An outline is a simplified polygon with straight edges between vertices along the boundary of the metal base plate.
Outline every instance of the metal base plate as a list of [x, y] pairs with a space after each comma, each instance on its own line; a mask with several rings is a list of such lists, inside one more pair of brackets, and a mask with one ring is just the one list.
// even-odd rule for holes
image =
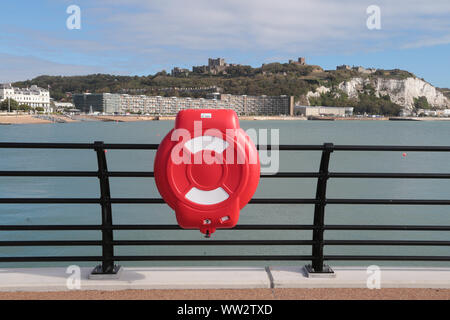
[[102, 266], [98, 264], [89, 275], [88, 278], [91, 280], [104, 280], [119, 279], [121, 274], [123, 270], [123, 267], [119, 265], [115, 265], [112, 273], [102, 273]]
[[316, 272], [313, 268], [311, 264], [304, 266], [304, 269], [306, 274], [308, 278], [335, 278], [336, 276], [335, 272], [332, 270], [330, 266], [326, 265], [323, 266], [323, 271], [319, 272]]

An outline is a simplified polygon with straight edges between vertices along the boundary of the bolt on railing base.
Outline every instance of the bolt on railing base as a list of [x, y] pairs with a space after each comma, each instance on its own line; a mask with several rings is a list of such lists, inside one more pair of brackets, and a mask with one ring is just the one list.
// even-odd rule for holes
[[90, 273], [88, 278], [91, 280], [104, 280], [119, 279], [123, 270], [123, 267], [119, 265], [115, 265], [111, 273], [103, 273], [102, 265], [99, 265], [94, 268], [92, 272]]
[[326, 265], [323, 266], [323, 270], [319, 272], [320, 271], [315, 271], [311, 264], [307, 264], [309, 265], [305, 265], [304, 268], [306, 274], [308, 278], [332, 278], [336, 277], [336, 274], [335, 273], [330, 266]]

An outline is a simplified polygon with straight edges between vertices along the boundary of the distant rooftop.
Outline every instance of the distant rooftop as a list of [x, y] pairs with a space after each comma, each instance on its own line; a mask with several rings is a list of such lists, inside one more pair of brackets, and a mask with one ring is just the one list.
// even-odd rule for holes
[[36, 86], [38, 85], [32, 85], [31, 87], [23, 88], [14, 87], [10, 84], [12, 83], [3, 83], [5, 84], [0, 84], [0, 88], [3, 89], [12, 89], [17, 93], [25, 93], [44, 92], [48, 91], [49, 90]]

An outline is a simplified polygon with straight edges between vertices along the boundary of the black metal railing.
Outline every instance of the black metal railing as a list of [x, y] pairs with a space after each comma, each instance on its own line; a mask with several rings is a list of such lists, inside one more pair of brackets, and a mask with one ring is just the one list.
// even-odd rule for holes
[[[87, 149], [97, 152], [98, 171], [0, 171], [0, 176], [25, 177], [98, 177], [101, 191], [99, 198], [0, 198], [0, 204], [100, 204], [102, 214], [101, 225], [0, 225], [0, 231], [53, 231], [96, 230], [102, 233], [102, 240], [14, 241], [0, 241], [0, 246], [102, 246], [102, 256], [56, 256], [0, 257], [0, 262], [40, 262], [97, 261], [102, 263], [93, 271], [97, 273], [110, 274], [117, 272], [115, 261], [236, 261], [240, 260], [255, 261], [311, 261], [307, 267], [309, 272], [318, 273], [329, 273], [333, 271], [323, 262], [333, 261], [450, 261], [450, 256], [349, 255], [324, 255], [324, 246], [441, 246], [450, 247], [450, 241], [378, 240], [324, 240], [324, 231], [329, 230], [352, 231], [358, 230], [373, 231], [450, 231], [450, 226], [442, 225], [325, 225], [325, 208], [327, 204], [388, 205], [450, 205], [450, 200], [390, 199], [331, 199], [326, 196], [328, 179], [349, 178], [435, 179], [450, 179], [450, 173], [373, 173], [351, 172], [328, 172], [331, 153], [338, 151], [383, 151], [420, 152], [450, 152], [450, 146], [383, 146], [335, 145], [328, 143], [321, 145], [302, 145], [258, 146], [259, 149], [270, 150], [275, 148], [281, 151], [322, 151], [319, 172], [281, 172], [273, 175], [261, 174], [261, 178], [317, 178], [316, 197], [311, 199], [297, 198], [271, 198], [251, 199], [251, 204], [314, 204], [314, 221], [312, 225], [238, 225], [233, 230], [309, 230], [313, 232], [312, 240], [114, 240], [114, 230], [179, 230], [178, 225], [162, 225], [158, 224], [134, 225], [114, 224], [112, 217], [112, 204], [160, 204], [165, 202], [160, 198], [111, 198], [109, 181], [109, 177], [155, 177], [153, 172], [108, 171], [105, 150], [119, 149], [132, 150], [157, 150], [158, 144], [106, 144], [102, 142], [90, 143], [0, 143], [0, 149], [9, 148], [58, 149]], [[172, 255], [156, 256], [119, 256], [114, 254], [114, 247], [119, 246], [242, 246], [249, 246], [312, 246], [312, 255], [209, 255], [195, 256], [191, 255], [177, 256]]]

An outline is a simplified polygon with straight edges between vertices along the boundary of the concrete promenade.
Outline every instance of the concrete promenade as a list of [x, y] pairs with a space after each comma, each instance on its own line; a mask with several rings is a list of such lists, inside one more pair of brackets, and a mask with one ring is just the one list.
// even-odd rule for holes
[[[367, 289], [367, 279], [371, 276], [364, 267], [335, 267], [335, 278], [309, 278], [302, 267], [156, 267], [132, 267], [124, 268], [119, 279], [108, 279], [96, 280], [88, 279], [91, 268], [81, 268], [80, 281], [80, 290], [116, 291], [123, 290], [158, 290], [226, 289], [290, 289], [294, 288], [303, 289], [313, 288], [317, 289], [324, 288], [362, 288]], [[76, 284], [76, 274], [66, 273], [66, 268], [27, 268], [15, 269], [0, 269], [0, 292], [61, 292], [75, 291], [69, 287]], [[450, 268], [382, 267], [379, 274], [380, 285], [382, 289], [393, 288], [407, 288], [450, 289]]]

